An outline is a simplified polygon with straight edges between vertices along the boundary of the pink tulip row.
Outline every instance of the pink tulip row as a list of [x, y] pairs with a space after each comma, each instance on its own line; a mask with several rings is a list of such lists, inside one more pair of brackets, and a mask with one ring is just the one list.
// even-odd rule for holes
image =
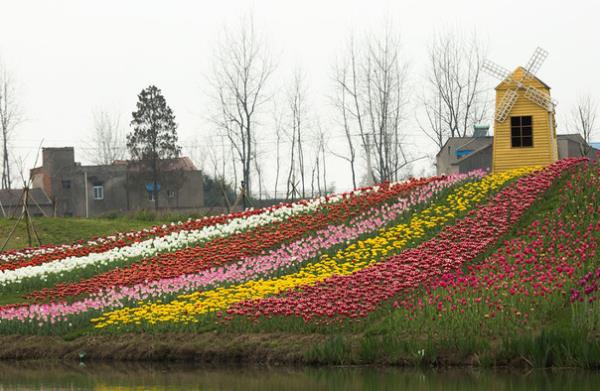
[[480, 178], [484, 175], [484, 171], [475, 171], [468, 174], [456, 174], [425, 185], [414, 190], [408, 199], [400, 199], [392, 204], [384, 204], [378, 208], [369, 210], [351, 220], [348, 224], [332, 225], [318, 231], [312, 235], [282, 246], [258, 256], [246, 258], [223, 267], [214, 267], [195, 274], [186, 275], [138, 284], [130, 287], [122, 287], [107, 289], [92, 296], [69, 303], [65, 302], [38, 304], [13, 308], [5, 308], [0, 311], [0, 319], [25, 321], [29, 319], [54, 322], [67, 320], [69, 316], [77, 315], [94, 310], [102, 310], [118, 308], [135, 301], [161, 297], [166, 295], [197, 290], [224, 283], [233, 283], [242, 282], [268, 274], [272, 274], [300, 264], [335, 246], [354, 240], [362, 235], [371, 233], [393, 221], [413, 206], [426, 202], [442, 190], [464, 180]]
[[227, 312], [229, 317], [233, 315], [249, 316], [253, 318], [279, 316], [301, 317], [306, 321], [313, 319], [324, 319], [357, 318], [366, 317], [383, 303], [402, 293], [407, 293], [443, 274], [457, 269], [478, 256], [501, 238], [525, 212], [551, 185], [566, 169], [582, 162], [582, 159], [566, 159], [520, 179], [503, 190], [495, 196], [485, 205], [475, 210], [455, 225], [446, 228], [434, 238], [415, 248], [409, 249], [384, 261], [347, 276], [334, 276], [317, 284], [300, 287], [277, 296], [234, 304]]
[[[10, 270], [32, 264], [38, 264], [72, 256], [83, 256], [92, 253], [101, 253], [111, 249], [125, 246], [129, 244], [156, 237], [162, 237], [183, 230], [197, 229], [208, 226], [225, 223], [231, 220], [271, 212], [278, 209], [291, 207], [295, 204], [300, 205], [305, 205], [311, 200], [300, 200], [294, 203], [283, 203], [268, 207], [257, 209], [250, 209], [240, 212], [214, 216], [207, 216], [197, 219], [188, 219], [187, 221], [153, 226], [137, 231], [121, 232], [110, 235], [80, 241], [70, 244], [54, 245], [50, 244], [37, 247], [9, 250], [0, 252], [0, 270]], [[378, 186], [360, 188], [350, 192], [340, 193], [340, 197], [344, 198], [353, 194], [368, 191], [376, 191]], [[328, 200], [336, 195], [328, 195], [323, 198]]]

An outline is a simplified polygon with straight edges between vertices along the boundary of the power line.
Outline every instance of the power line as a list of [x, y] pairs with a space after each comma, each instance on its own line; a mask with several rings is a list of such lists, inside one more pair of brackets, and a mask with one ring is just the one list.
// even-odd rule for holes
[[[180, 144], [181, 147], [186, 148], [218, 147], [227, 147], [232, 144], [228, 142], [220, 143], [186, 144]], [[91, 151], [104, 149], [125, 151], [127, 147], [101, 147], [81, 146], [77, 146], [77, 150], [87, 150]], [[275, 139], [267, 140], [254, 141], [256, 145], [275, 145], [279, 142]], [[332, 135], [323, 138], [325, 142], [331, 139], [346, 139], [348, 135]], [[18, 145], [12, 145], [11, 148], [20, 149], [36, 149], [40, 146]], [[301, 139], [303, 142], [312, 143], [318, 143], [323, 140], [320, 138], [313, 138], [309, 137]], [[401, 133], [402, 136], [424, 136], [423, 132], [414, 133]], [[281, 139], [278, 144], [291, 144], [293, 140], [285, 139]], [[45, 140], [51, 144], [56, 144], [65, 142], [70, 143], [67, 141]], [[388, 144], [403, 145], [410, 145], [410, 143], [404, 142], [391, 142]], [[361, 137], [361, 134], [358, 133], [349, 135], [354, 138]], [[369, 145], [374, 145], [374, 143], [369, 143]], [[76, 144], [71, 142], [70, 144]]]

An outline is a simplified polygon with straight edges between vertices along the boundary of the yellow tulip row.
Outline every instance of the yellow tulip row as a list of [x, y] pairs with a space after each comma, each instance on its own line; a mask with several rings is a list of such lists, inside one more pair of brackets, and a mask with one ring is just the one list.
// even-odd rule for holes
[[335, 275], [348, 275], [364, 268], [402, 249], [411, 241], [425, 236], [428, 231], [441, 226], [455, 218], [457, 211], [463, 212], [480, 202], [491, 192], [501, 187], [508, 181], [519, 176], [532, 172], [535, 168], [521, 168], [497, 174], [491, 174], [478, 181], [469, 182], [455, 189], [447, 195], [445, 202], [437, 203], [413, 215], [407, 223], [402, 223], [389, 228], [381, 229], [376, 236], [361, 240], [349, 245], [332, 256], [324, 254], [317, 263], [307, 265], [295, 273], [270, 279], [260, 279], [226, 287], [180, 295], [169, 303], [163, 303], [159, 301], [148, 303], [140, 302], [138, 307], [128, 307], [108, 312], [92, 320], [97, 328], [126, 324], [140, 325], [144, 322], [151, 325], [161, 322], [188, 323], [196, 323], [200, 315], [225, 309], [234, 304], [241, 301], [263, 298], [305, 285], [311, 285]]

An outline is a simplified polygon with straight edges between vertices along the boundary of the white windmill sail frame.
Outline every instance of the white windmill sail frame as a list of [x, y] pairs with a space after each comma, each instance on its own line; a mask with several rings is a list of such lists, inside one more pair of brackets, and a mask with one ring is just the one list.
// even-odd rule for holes
[[552, 100], [552, 98], [547, 94], [533, 87], [529, 86], [525, 88], [525, 97], [534, 103], [538, 104], [540, 106], [545, 109], [549, 112], [553, 112], [556, 105], [556, 101]]
[[499, 122], [504, 122], [510, 113], [512, 109], [518, 98], [517, 90], [513, 89], [508, 89], [505, 93], [502, 100], [497, 109], [496, 116], [496, 120]]
[[509, 115], [514, 105], [518, 99], [518, 90], [523, 89], [525, 97], [534, 103], [545, 109], [550, 113], [554, 113], [557, 102], [550, 97], [550, 95], [531, 86], [525, 86], [523, 82], [535, 79], [537, 73], [548, 56], [549, 52], [538, 46], [534, 51], [524, 70], [523, 74], [520, 80], [513, 80], [511, 71], [487, 59], [483, 63], [482, 67], [484, 71], [504, 82], [515, 84], [515, 88], [507, 90], [496, 110], [495, 120], [499, 122], [504, 122]]
[[537, 47], [534, 52], [530, 59], [525, 68], [526, 72], [525, 73], [524, 78], [529, 78], [533, 79], [539, 70], [546, 59], [549, 53], [541, 47]]
[[482, 69], [484, 69], [488, 73], [502, 81], [513, 81], [511, 77], [511, 71], [497, 64], [490, 60], [485, 59], [482, 65]]

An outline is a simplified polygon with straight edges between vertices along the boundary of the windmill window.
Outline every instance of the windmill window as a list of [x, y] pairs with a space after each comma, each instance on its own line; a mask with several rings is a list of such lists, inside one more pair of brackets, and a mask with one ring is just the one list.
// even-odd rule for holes
[[532, 116], [520, 116], [516, 117], [511, 117], [511, 143], [512, 147], [533, 147]]
[[71, 187], [71, 181], [69, 180], [62, 180], [61, 182], [63, 190], [64, 189], [70, 189]]

